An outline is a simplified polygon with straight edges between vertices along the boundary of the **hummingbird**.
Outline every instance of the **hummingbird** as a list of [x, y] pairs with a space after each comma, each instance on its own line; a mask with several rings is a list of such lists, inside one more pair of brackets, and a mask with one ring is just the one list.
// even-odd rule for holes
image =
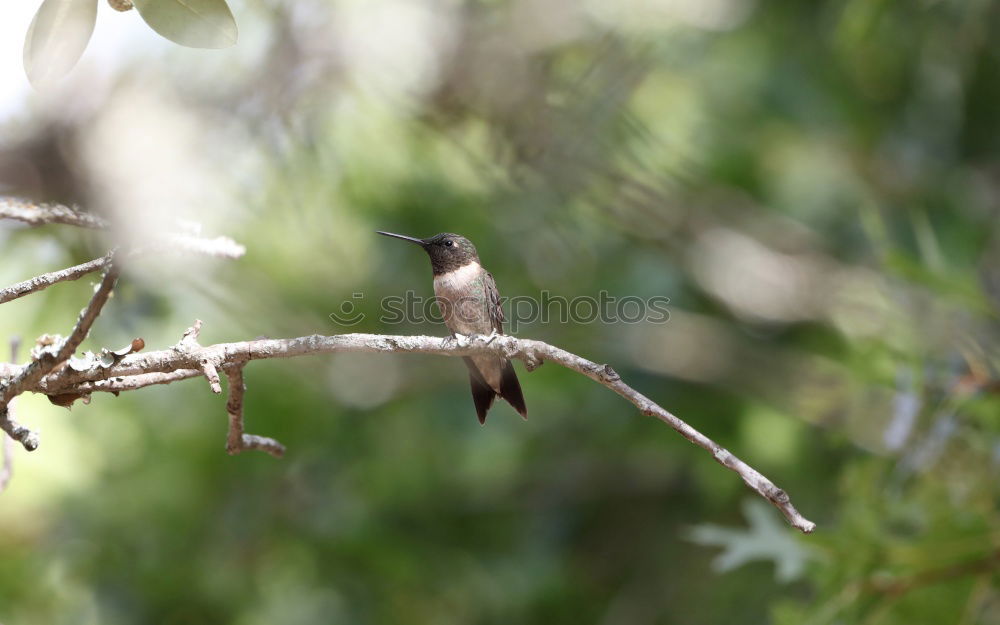
[[[446, 325], [453, 335], [486, 335], [503, 334], [504, 317], [499, 293], [492, 275], [482, 267], [475, 247], [467, 238], [453, 233], [441, 233], [425, 239], [387, 232], [377, 231], [381, 235], [401, 239], [421, 246], [430, 258], [435, 296]], [[489, 410], [497, 396], [502, 397], [526, 420], [527, 412], [521, 388], [512, 364], [507, 358], [494, 354], [462, 357], [468, 369], [473, 400], [480, 423], [484, 424]]]

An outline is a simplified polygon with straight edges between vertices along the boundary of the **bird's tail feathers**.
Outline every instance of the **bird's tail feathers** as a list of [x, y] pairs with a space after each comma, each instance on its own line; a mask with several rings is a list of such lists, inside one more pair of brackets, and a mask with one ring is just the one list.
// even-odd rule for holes
[[512, 363], [511, 361], [506, 361], [502, 370], [500, 390], [501, 397], [505, 400], [525, 419], [527, 419], [527, 411], [525, 402], [521, 388]]

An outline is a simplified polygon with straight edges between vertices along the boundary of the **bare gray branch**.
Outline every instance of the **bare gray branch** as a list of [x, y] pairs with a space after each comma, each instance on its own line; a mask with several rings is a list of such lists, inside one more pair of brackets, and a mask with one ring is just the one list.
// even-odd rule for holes
[[0, 304], [43, 290], [59, 282], [76, 280], [88, 274], [101, 269], [105, 267], [112, 254], [108, 255], [68, 268], [40, 275], [0, 290]]
[[59, 204], [45, 203], [36, 203], [29, 200], [9, 197], [0, 197], [0, 218], [12, 219], [34, 226], [49, 224], [63, 224], [92, 229], [104, 229], [108, 227], [108, 222], [101, 217]]
[[[442, 338], [438, 337], [350, 334], [330, 336], [316, 335], [285, 339], [264, 339], [197, 347], [195, 340], [201, 323], [196, 323], [173, 349], [126, 355], [114, 366], [107, 368], [97, 366], [81, 371], [63, 368], [40, 380], [33, 391], [48, 394], [78, 393], [99, 390], [130, 390], [129, 385], [139, 388], [150, 383], [165, 383], [202, 375], [202, 362], [208, 361], [223, 369], [231, 377], [229, 415], [242, 415], [242, 390], [232, 393], [243, 382], [232, 384], [233, 371], [253, 360], [335, 353], [413, 353], [452, 356], [464, 356], [492, 352], [521, 360], [531, 369], [547, 360], [580, 373], [614, 391], [632, 403], [644, 414], [663, 421], [693, 443], [709, 452], [716, 461], [739, 475], [746, 485], [769, 501], [782, 512], [792, 526], [806, 533], [813, 531], [816, 525], [800, 515], [785, 492], [733, 454], [682, 420], [626, 384], [610, 366], [596, 363], [546, 343], [512, 336]], [[241, 447], [266, 447], [265, 443], [245, 438], [239, 429]], [[116, 380], [108, 383], [108, 388], [98, 388], [102, 380]], [[17, 375], [19, 368], [11, 368], [5, 375]]]

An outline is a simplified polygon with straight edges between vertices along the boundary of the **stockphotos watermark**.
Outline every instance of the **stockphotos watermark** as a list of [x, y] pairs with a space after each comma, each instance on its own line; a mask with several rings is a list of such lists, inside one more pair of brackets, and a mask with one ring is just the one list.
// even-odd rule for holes
[[[538, 297], [518, 296], [501, 298], [501, 306], [509, 329], [514, 332], [523, 323], [571, 323], [575, 324], [604, 323], [666, 323], [670, 317], [668, 306], [670, 299], [664, 295], [644, 298], [637, 296], [614, 296], [603, 290], [596, 296], [579, 296], [568, 298], [542, 290]], [[470, 296], [453, 302], [441, 298], [424, 296], [408, 289], [404, 294], [383, 297], [379, 302], [378, 319], [381, 324], [443, 323], [445, 319], [474, 321], [484, 316], [484, 299]], [[364, 293], [354, 293], [350, 299], [343, 302], [338, 310], [329, 314], [330, 319], [339, 326], [350, 327], [360, 323], [368, 317], [360, 308], [365, 299]]]

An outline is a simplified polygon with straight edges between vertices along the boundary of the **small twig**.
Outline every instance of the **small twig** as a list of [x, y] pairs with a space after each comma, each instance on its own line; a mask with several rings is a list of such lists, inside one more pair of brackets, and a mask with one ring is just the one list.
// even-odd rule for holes
[[209, 383], [211, 391], [215, 394], [221, 394], [222, 391], [220, 378], [216, 366], [211, 361], [205, 360], [200, 363], [200, 370]]
[[40, 275], [0, 290], [0, 304], [43, 290], [59, 282], [76, 280], [92, 272], [97, 271], [106, 266], [112, 255], [110, 252], [108, 255], [68, 268]]
[[[12, 219], [34, 226], [49, 224], [64, 224], [93, 229], [106, 229], [111, 226], [108, 221], [96, 215], [80, 211], [73, 207], [52, 203], [36, 203], [28, 200], [6, 196], [0, 196], [0, 219]], [[245, 254], [245, 247], [224, 236], [207, 239], [194, 234], [168, 234], [150, 241], [143, 241], [141, 246], [136, 247], [135, 253], [160, 252], [188, 252], [226, 258], [238, 258]], [[178, 220], [178, 228], [190, 230], [190, 224]]]
[[[218, 394], [222, 393], [221, 383], [215, 360], [208, 358], [202, 358], [197, 364], [197, 369], [207, 380], [213, 393]], [[197, 340], [200, 334], [202, 323], [201, 319], [196, 319], [193, 325], [186, 330], [175, 349], [191, 353], [201, 349], [201, 346]]]
[[99, 315], [110, 296], [120, 274], [120, 267], [112, 262], [108, 267], [99, 285], [86, 308], [81, 311], [76, 324], [71, 334], [61, 345], [49, 370], [65, 361], [72, 355], [87, 336], [94, 322]]
[[246, 252], [246, 248], [229, 237], [219, 236], [212, 238], [207, 238], [186, 234], [169, 234], [137, 248], [135, 253], [147, 254], [154, 253], [166, 254], [179, 253], [190, 253], [212, 257], [233, 259], [242, 257]]
[[183, 347], [192, 348], [200, 347], [197, 340], [200, 335], [200, 331], [203, 323], [200, 319], [196, 319], [192, 326], [185, 330], [178, 345]]
[[34, 451], [39, 446], [39, 438], [37, 433], [21, 425], [14, 419], [10, 413], [10, 405], [0, 408], [0, 428], [5, 432], [13, 439], [20, 443], [28, 451]]
[[108, 227], [108, 222], [99, 216], [77, 210], [74, 208], [52, 203], [37, 203], [24, 199], [8, 197], [0, 197], [0, 218], [14, 219], [35, 226], [50, 224], [63, 224], [92, 229], [103, 229]]
[[[6, 427], [0, 433], [0, 439], [2, 439], [2, 447], [3, 459], [2, 468], [0, 468], [0, 492], [4, 491], [9, 483], [13, 475], [13, 458], [14, 448], [12, 443], [13, 439], [6, 433]], [[20, 341], [19, 337], [12, 337], [10, 341], [10, 361], [16, 362], [20, 345]], [[7, 421], [12, 421], [9, 413], [13, 411], [13, 402], [7, 406], [8, 414]]]
[[243, 401], [245, 390], [245, 385], [243, 377], [243, 364], [225, 369], [229, 385], [229, 397], [227, 404], [228, 420], [229, 424], [226, 448], [227, 453], [234, 455], [249, 449], [261, 450], [277, 458], [282, 457], [287, 449], [275, 439], [244, 433]]

